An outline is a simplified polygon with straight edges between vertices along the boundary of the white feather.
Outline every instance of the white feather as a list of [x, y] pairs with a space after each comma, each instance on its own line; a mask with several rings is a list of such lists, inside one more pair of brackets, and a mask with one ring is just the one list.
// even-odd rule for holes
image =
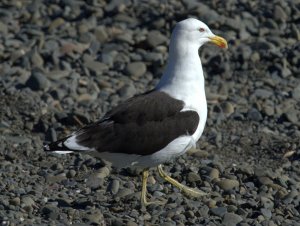
[[96, 149], [92, 149], [88, 147], [83, 146], [78, 144], [76, 140], [76, 135], [74, 135], [70, 137], [65, 141], [64, 140], [64, 145], [68, 148], [73, 150], [82, 151], [92, 151]]

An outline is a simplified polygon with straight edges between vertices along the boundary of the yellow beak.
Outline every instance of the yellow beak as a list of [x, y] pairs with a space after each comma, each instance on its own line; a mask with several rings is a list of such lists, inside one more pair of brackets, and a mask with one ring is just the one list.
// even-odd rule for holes
[[227, 49], [228, 47], [227, 41], [223, 38], [219, 36], [215, 36], [210, 38], [209, 38], [211, 42], [220, 47], [220, 48], [224, 48]]

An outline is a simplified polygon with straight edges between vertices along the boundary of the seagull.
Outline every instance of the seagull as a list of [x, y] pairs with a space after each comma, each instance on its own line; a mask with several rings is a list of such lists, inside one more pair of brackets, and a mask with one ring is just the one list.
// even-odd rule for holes
[[155, 88], [145, 93], [131, 98], [120, 104], [104, 115], [101, 119], [86, 126], [64, 138], [44, 146], [44, 150], [61, 154], [78, 153], [86, 154], [109, 161], [113, 166], [121, 168], [128, 167], [137, 167], [142, 169], [142, 180], [141, 203], [143, 207], [156, 202], [147, 201], [147, 180], [149, 173], [149, 168], [156, 167], [160, 176], [165, 180], [173, 185], [185, 194], [191, 197], [199, 197], [207, 194], [199, 189], [187, 187], [171, 177], [163, 170], [162, 164], [171, 160], [183, 154], [188, 150], [196, 145], [204, 129], [207, 117], [207, 105], [205, 91], [205, 83], [201, 61], [198, 52], [199, 48], [206, 43], [212, 43], [222, 48], [227, 48], [227, 43], [225, 39], [214, 34], [205, 23], [193, 18], [189, 18], [177, 23], [172, 33], [169, 48], [169, 56], [167, 64], [161, 79]]

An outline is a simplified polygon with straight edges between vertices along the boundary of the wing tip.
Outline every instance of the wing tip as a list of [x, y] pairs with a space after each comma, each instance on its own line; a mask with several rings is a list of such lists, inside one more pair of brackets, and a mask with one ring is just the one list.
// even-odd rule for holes
[[43, 149], [46, 153], [47, 152], [51, 151], [49, 144], [45, 144], [43, 145]]
[[62, 153], [70, 153], [74, 151], [64, 145], [64, 141], [67, 139], [65, 138], [61, 140], [60, 140], [47, 144], [44, 143], [43, 148], [45, 152], [49, 152]]

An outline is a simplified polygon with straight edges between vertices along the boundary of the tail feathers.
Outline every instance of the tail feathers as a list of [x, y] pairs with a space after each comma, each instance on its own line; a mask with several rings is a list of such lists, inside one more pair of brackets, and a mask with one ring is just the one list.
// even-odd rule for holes
[[60, 140], [53, 142], [49, 144], [45, 144], [44, 147], [44, 151], [49, 152], [54, 152], [62, 154], [72, 153], [73, 152], [77, 150], [73, 150], [69, 148], [64, 144], [65, 142], [69, 137], [65, 137], [67, 138], [64, 138]]

